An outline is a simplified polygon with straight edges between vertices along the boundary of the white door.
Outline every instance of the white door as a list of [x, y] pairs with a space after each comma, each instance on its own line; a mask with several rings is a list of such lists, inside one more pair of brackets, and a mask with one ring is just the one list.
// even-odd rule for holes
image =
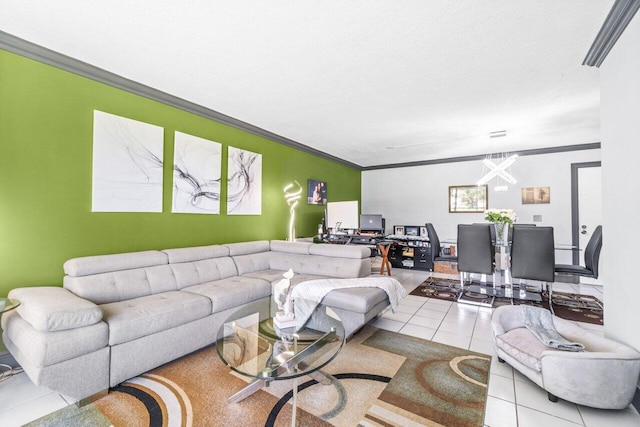
[[[579, 243], [580, 253], [579, 251], [580, 264], [584, 266], [584, 252], [593, 231], [597, 226], [602, 224], [602, 198], [601, 175], [601, 166], [595, 167], [582, 167], [578, 169], [578, 211]], [[596, 279], [581, 277], [580, 280], [581, 283], [602, 285], [601, 279]]]

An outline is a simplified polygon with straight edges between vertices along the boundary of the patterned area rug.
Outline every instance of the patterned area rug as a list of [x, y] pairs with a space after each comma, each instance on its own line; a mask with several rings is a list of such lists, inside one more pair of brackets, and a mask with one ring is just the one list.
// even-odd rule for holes
[[[323, 369], [334, 377], [332, 385], [321, 385], [305, 376], [298, 380], [297, 426], [404, 426], [409, 425], [482, 426], [486, 401], [490, 356], [367, 326], [346, 344], [336, 359]], [[82, 408], [71, 406], [34, 422], [29, 426], [109, 426], [169, 426], [284, 426], [291, 425], [291, 401], [293, 380], [275, 382], [238, 403], [228, 405], [227, 398], [247, 384], [247, 379], [232, 373], [219, 359], [214, 347], [208, 347], [128, 381], [111, 391], [108, 396]]]
[[[564, 319], [594, 324], [603, 325], [603, 316], [604, 306], [601, 300], [594, 296], [554, 291], [552, 295], [553, 310], [556, 315]], [[461, 293], [461, 289], [459, 280], [430, 277], [409, 294], [452, 301], [456, 301]], [[469, 292], [465, 292], [465, 298], [474, 300], [478, 303], [491, 304], [495, 307], [502, 305], [511, 304], [511, 300], [507, 298], [492, 298], [482, 294]], [[540, 306], [549, 309], [549, 294], [543, 290], [541, 303], [513, 299], [513, 304], [524, 304]]]
[[429, 277], [409, 294], [414, 295], [445, 300], [456, 302], [461, 292], [460, 280]]

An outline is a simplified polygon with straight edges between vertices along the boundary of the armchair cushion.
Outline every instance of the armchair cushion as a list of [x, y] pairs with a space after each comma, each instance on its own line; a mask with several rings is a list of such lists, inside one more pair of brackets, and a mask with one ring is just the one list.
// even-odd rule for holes
[[21, 317], [39, 331], [60, 331], [88, 326], [98, 323], [102, 318], [102, 312], [96, 304], [75, 295], [66, 289], [58, 287], [33, 287], [12, 289], [8, 297], [18, 299], [21, 303], [17, 310]]
[[543, 353], [549, 351], [561, 351], [552, 349], [544, 344], [538, 339], [526, 328], [516, 328], [496, 337], [496, 346], [524, 365], [536, 371], [541, 372], [541, 361]]

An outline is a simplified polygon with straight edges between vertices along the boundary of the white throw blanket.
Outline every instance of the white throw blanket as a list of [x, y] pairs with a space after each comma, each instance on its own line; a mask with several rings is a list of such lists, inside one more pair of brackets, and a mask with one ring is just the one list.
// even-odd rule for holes
[[325, 296], [330, 292], [336, 289], [367, 287], [376, 287], [382, 289], [387, 293], [390, 303], [392, 311], [395, 312], [399, 301], [405, 296], [406, 292], [404, 288], [397, 279], [390, 277], [371, 277], [348, 279], [322, 279], [307, 281], [299, 284], [295, 286], [292, 292], [292, 297], [294, 300], [294, 311], [298, 329], [302, 328]]

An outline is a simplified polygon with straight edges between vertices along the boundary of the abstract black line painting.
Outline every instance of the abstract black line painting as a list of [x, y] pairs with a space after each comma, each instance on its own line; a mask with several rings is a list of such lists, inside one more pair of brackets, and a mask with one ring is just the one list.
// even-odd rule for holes
[[234, 215], [261, 215], [262, 172], [262, 155], [248, 151], [239, 149], [233, 147], [229, 147], [228, 152], [228, 178], [227, 201], [227, 214]]
[[154, 125], [94, 110], [93, 153], [92, 212], [162, 212], [163, 158], [163, 128]]
[[172, 213], [187, 213], [220, 214], [221, 160], [222, 144], [179, 132], [175, 132], [174, 149], [173, 198]]

